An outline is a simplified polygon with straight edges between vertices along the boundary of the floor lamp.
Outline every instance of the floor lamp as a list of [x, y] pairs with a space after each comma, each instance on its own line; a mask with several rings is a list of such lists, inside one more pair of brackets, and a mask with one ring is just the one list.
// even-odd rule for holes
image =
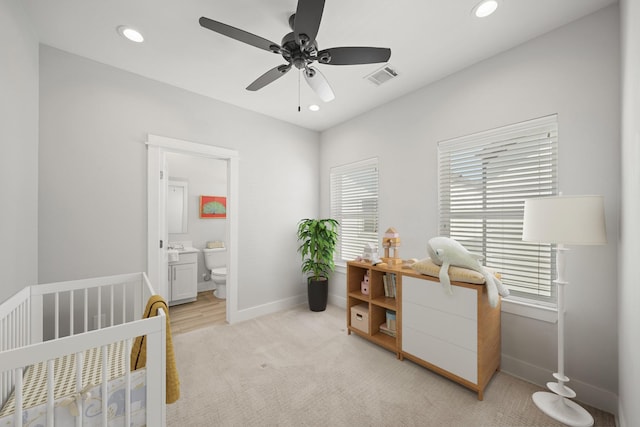
[[545, 414], [569, 426], [592, 426], [594, 421], [591, 415], [582, 407], [569, 399], [576, 398], [576, 393], [565, 384], [570, 380], [564, 373], [564, 288], [568, 283], [565, 279], [565, 253], [568, 249], [563, 245], [594, 245], [606, 243], [606, 237], [603, 200], [602, 196], [560, 196], [524, 200], [523, 241], [542, 243], [557, 244], [556, 262], [557, 278], [554, 282], [557, 284], [558, 333], [558, 372], [552, 374], [557, 382], [548, 382], [547, 386], [552, 392], [537, 392], [533, 394], [533, 401]]

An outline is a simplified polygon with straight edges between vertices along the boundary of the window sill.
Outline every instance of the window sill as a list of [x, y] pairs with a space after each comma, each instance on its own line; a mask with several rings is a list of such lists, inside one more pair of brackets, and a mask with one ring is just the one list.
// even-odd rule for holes
[[502, 299], [502, 312], [507, 313], [551, 323], [557, 323], [558, 313], [556, 307], [550, 307], [523, 301], [508, 297]]

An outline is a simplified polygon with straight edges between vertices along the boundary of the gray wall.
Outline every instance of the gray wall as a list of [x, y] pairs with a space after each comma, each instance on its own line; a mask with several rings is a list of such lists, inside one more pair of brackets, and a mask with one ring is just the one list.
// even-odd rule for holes
[[0, 151], [0, 207], [0, 269], [2, 276], [0, 287], [0, 303], [25, 286], [38, 283], [37, 227], [38, 161], [38, 40], [20, 0], [2, 0], [0, 4]]
[[640, 259], [640, 196], [640, 110], [640, 25], [640, 3], [636, 0], [622, 0], [620, 4], [621, 9], [622, 71], [622, 104], [623, 108], [622, 127], [622, 196], [620, 238], [620, 260], [621, 270], [619, 284], [619, 327], [618, 331], [619, 347], [619, 400], [618, 419], [620, 427], [640, 426], [640, 369], [638, 369], [638, 357], [640, 353], [640, 311], [637, 306], [640, 301], [640, 290], [637, 273], [638, 259]]
[[[616, 298], [620, 168], [619, 141], [620, 100], [619, 29], [618, 9], [615, 5], [480, 63], [323, 133], [321, 155], [321, 214], [329, 215], [329, 167], [376, 156], [380, 159], [380, 228], [397, 227], [402, 239], [401, 255], [406, 258], [426, 256], [426, 240], [438, 234], [437, 187], [437, 142], [443, 140], [555, 113], [559, 122], [559, 180], [564, 194], [604, 194], [609, 244], [597, 247], [574, 247], [568, 256], [568, 276], [566, 330], [566, 372], [581, 400], [612, 412], [617, 409], [617, 302]], [[557, 370], [556, 324], [503, 312], [502, 323], [502, 369], [540, 384], [552, 380], [551, 373]], [[332, 301], [344, 300], [345, 290], [344, 275], [336, 274], [331, 291]]]
[[147, 133], [228, 148], [239, 151], [239, 309], [251, 308], [276, 301], [297, 299], [306, 292], [297, 260], [295, 232], [297, 219], [316, 214], [318, 210], [318, 165], [319, 137], [317, 133], [160, 83], [46, 46], [40, 46], [40, 75], [39, 278], [40, 283], [146, 270], [147, 236], [146, 141]]

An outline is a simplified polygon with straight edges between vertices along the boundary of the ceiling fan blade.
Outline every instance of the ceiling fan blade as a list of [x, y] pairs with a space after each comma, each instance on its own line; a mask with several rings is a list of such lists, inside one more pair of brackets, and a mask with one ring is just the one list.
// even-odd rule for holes
[[308, 67], [308, 69], [303, 71], [306, 80], [309, 85], [320, 98], [325, 102], [329, 102], [336, 98], [333, 91], [326, 79], [321, 72], [314, 67]]
[[388, 48], [366, 47], [336, 47], [323, 50], [317, 53], [318, 62], [331, 65], [349, 65], [366, 64], [383, 62], [387, 62], [391, 55], [391, 50]]
[[295, 36], [296, 43], [302, 47], [303, 49], [310, 45], [312, 45], [316, 38], [322, 17], [325, 0], [298, 0], [297, 10], [295, 14], [294, 27], [293, 31]]
[[239, 41], [259, 48], [268, 51], [278, 53], [281, 51], [281, 47], [276, 43], [240, 29], [228, 25], [202, 16], [199, 20], [200, 25], [205, 28]]
[[291, 68], [291, 64], [285, 64], [273, 68], [262, 75], [249, 85], [246, 90], [252, 91], [256, 91], [271, 83], [279, 78], [288, 72]]

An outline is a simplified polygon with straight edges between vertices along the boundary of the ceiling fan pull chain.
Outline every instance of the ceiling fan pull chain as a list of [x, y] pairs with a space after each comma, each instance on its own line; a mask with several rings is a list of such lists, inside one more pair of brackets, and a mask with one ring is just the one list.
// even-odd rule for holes
[[300, 75], [302, 71], [300, 70], [298, 73], [298, 112], [301, 112], [300, 99]]

